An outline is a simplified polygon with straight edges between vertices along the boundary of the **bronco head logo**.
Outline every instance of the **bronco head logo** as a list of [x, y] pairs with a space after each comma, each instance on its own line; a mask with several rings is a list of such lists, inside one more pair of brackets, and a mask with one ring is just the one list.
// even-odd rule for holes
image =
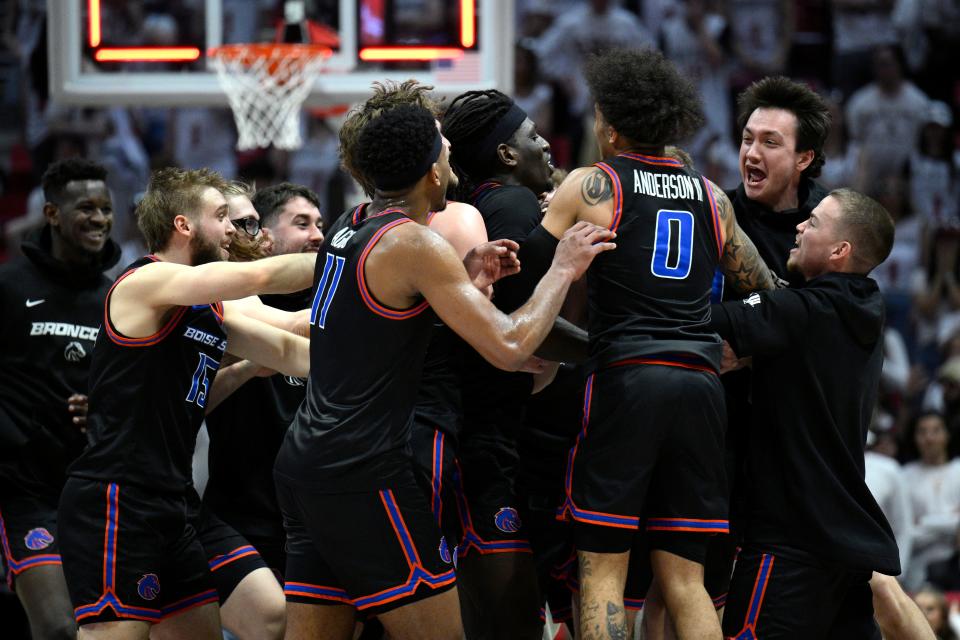
[[519, 515], [516, 509], [511, 507], [503, 507], [494, 516], [496, 528], [506, 533], [514, 533], [519, 531], [522, 525]]
[[439, 552], [441, 560], [445, 563], [449, 564], [453, 562], [453, 557], [447, 543], [446, 539], [442, 536], [440, 541]]
[[81, 343], [77, 341], [72, 341], [65, 347], [64, 354], [65, 359], [70, 362], [79, 362], [88, 354]]
[[160, 585], [158, 577], [156, 574], [151, 573], [149, 574], [145, 574], [137, 583], [137, 588], [139, 596], [146, 600], [153, 600], [159, 595], [160, 589]]
[[26, 547], [31, 550], [36, 551], [45, 549], [53, 543], [54, 537], [46, 528], [40, 527], [29, 530], [23, 539]]

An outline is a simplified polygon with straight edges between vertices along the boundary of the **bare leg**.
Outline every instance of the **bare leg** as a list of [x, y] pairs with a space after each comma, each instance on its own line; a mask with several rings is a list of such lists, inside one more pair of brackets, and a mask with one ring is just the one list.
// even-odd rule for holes
[[716, 612], [703, 584], [703, 565], [672, 553], [660, 550], [652, 550], [651, 555], [653, 570], [667, 609], [679, 640], [722, 640], [722, 633]]
[[356, 609], [348, 605], [316, 605], [287, 602], [287, 620], [285, 636], [286, 640], [351, 640], [354, 634]]
[[378, 616], [390, 640], [460, 640], [464, 637], [460, 614], [459, 596], [456, 587], [439, 594], [398, 608]]
[[221, 640], [222, 636], [218, 604], [210, 603], [183, 611], [154, 625], [150, 634], [151, 638], [161, 638], [165, 640]]
[[220, 612], [223, 626], [240, 640], [279, 640], [283, 638], [286, 621], [286, 604], [283, 591], [270, 569], [263, 567], [253, 571], [245, 576], [230, 595]]
[[875, 617], [885, 640], [936, 640], [930, 625], [917, 605], [903, 590], [897, 580], [893, 577], [874, 572], [870, 584], [873, 594], [873, 602]]
[[17, 576], [14, 584], [16, 592], [26, 612], [29, 621], [32, 638], [39, 640], [74, 640], [77, 636], [77, 626], [61, 565], [43, 565], [27, 569]]
[[110, 621], [112, 622], [94, 623], [80, 626], [77, 636], [78, 640], [148, 640], [150, 632], [150, 624], [142, 621]]
[[598, 553], [578, 551], [580, 590], [580, 602], [579, 640], [625, 640], [631, 636], [627, 627], [623, 598], [630, 552], [618, 553]]

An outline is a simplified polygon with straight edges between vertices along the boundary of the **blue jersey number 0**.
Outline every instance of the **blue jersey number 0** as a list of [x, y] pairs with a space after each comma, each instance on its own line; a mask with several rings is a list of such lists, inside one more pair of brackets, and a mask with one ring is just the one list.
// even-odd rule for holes
[[694, 218], [691, 212], [683, 211], [659, 210], [657, 214], [654, 247], [650, 270], [656, 277], [671, 279], [684, 279], [690, 274], [693, 249], [694, 227]]

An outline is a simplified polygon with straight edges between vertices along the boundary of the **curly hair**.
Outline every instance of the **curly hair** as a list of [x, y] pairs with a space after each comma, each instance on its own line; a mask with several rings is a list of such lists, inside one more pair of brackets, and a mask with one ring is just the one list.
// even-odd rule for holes
[[373, 83], [374, 95], [362, 104], [354, 108], [348, 115], [339, 132], [340, 145], [339, 150], [341, 164], [360, 185], [368, 196], [374, 196], [375, 187], [371, 178], [362, 174], [356, 165], [355, 148], [361, 132], [366, 124], [383, 114], [387, 110], [403, 105], [412, 105], [422, 107], [436, 116], [439, 110], [439, 103], [429, 94], [435, 87], [419, 84], [416, 80], [410, 79], [400, 83], [389, 81]]
[[376, 175], [407, 175], [416, 170], [423, 162], [432, 149], [438, 134], [434, 115], [422, 107], [411, 105], [403, 105], [383, 112], [381, 116], [372, 120], [362, 130], [355, 146], [355, 156], [356, 166], [362, 174], [372, 177]]
[[177, 215], [197, 215], [203, 193], [208, 187], [222, 192], [227, 184], [223, 177], [218, 173], [209, 169], [187, 170], [176, 168], [165, 168], [156, 171], [152, 174], [146, 191], [136, 209], [138, 225], [146, 241], [148, 250], [152, 252], [164, 249], [169, 242], [173, 228], [173, 221]]
[[64, 198], [66, 185], [72, 181], [83, 181], [88, 180], [105, 181], [108, 173], [107, 169], [99, 164], [83, 158], [70, 158], [52, 163], [44, 173], [41, 179], [41, 184], [45, 199], [49, 202], [59, 202]]
[[[478, 183], [496, 173], [500, 162], [494, 150], [488, 158], [478, 158], [472, 157], [477, 145], [489, 135], [514, 104], [514, 100], [502, 92], [495, 90], [477, 90], [466, 92], [456, 97], [447, 108], [442, 116], [442, 133], [451, 143], [451, 165], [460, 180], [461, 190], [469, 191], [469, 185]], [[473, 175], [465, 169], [467, 165], [478, 168], [473, 170]]]
[[704, 122], [702, 103], [696, 90], [660, 52], [652, 49], [611, 49], [590, 57], [584, 68], [584, 73], [594, 99], [605, 120], [620, 134], [633, 143], [660, 146], [679, 142], [690, 137]]
[[302, 197], [318, 209], [321, 209], [320, 199], [314, 191], [305, 186], [286, 182], [260, 189], [250, 198], [253, 205], [260, 217], [261, 225], [265, 227], [272, 227], [284, 206], [292, 199], [296, 197]]
[[801, 172], [804, 177], [815, 178], [820, 175], [822, 167], [826, 159], [823, 149], [830, 130], [831, 118], [828, 106], [821, 96], [805, 85], [782, 76], [765, 77], [753, 83], [738, 96], [738, 128], [742, 131], [753, 112], [759, 108], [781, 109], [791, 113], [797, 118], [796, 151], [814, 151], [814, 160]]

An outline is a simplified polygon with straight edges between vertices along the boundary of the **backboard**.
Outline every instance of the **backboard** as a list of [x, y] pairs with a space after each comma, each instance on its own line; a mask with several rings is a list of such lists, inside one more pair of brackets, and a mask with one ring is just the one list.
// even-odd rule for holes
[[[50, 79], [53, 98], [62, 103], [84, 105], [149, 105], [166, 106], [213, 105], [226, 106], [227, 100], [207, 59], [207, 50], [222, 44], [273, 41], [282, 25], [283, 0], [47, 0], [50, 34]], [[472, 89], [496, 88], [508, 92], [512, 89], [514, 0], [306, 0], [306, 15], [313, 39], [333, 43], [333, 53], [307, 99], [307, 107], [357, 102], [369, 96], [372, 81], [413, 78], [435, 87], [439, 95], [450, 96]]]

